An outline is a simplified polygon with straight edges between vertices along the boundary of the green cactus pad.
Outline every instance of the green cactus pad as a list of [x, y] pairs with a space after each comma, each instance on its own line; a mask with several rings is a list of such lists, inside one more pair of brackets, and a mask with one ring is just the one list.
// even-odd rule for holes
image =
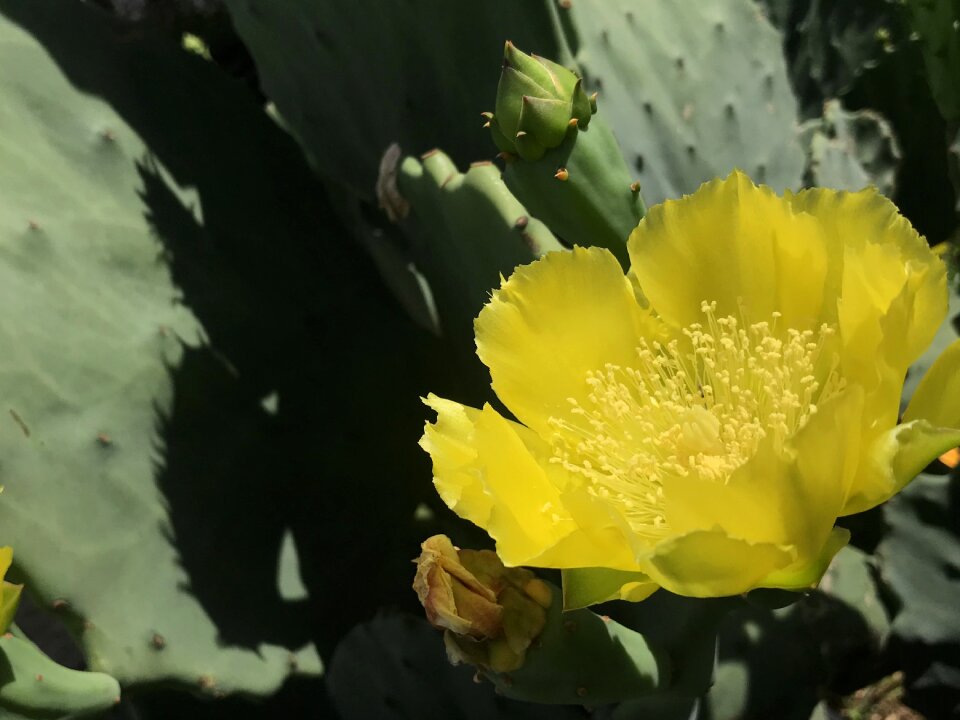
[[818, 590], [807, 593], [794, 604], [779, 610], [770, 610], [751, 604], [730, 615], [721, 626], [719, 640], [719, 659], [714, 683], [704, 701], [704, 711], [715, 720], [767, 719], [806, 720], [820, 697], [847, 694], [874, 680], [890, 628], [890, 621], [875, 576], [874, 559], [853, 547], [845, 547], [835, 557]]
[[808, 153], [807, 184], [843, 190], [855, 191], [871, 185], [888, 197], [893, 197], [896, 187], [896, 176], [901, 157], [899, 146], [888, 123], [877, 113], [867, 110], [846, 112], [838, 100], [831, 100], [824, 104], [823, 117], [806, 122], [801, 128], [801, 134]]
[[541, 635], [528, 652], [522, 668], [508, 673], [483, 672], [504, 696], [539, 703], [597, 705], [650, 695], [670, 688], [674, 664], [663, 649], [652, 647], [644, 636], [608, 618], [604, 618], [586, 609], [563, 612], [562, 607], [562, 592], [553, 586], [554, 599], [547, 613], [547, 622]]
[[646, 212], [643, 200], [625, 165], [616, 140], [604, 120], [602, 113], [592, 120], [589, 129], [571, 131], [561, 145], [548, 151], [536, 161], [518, 160], [507, 163], [503, 175], [506, 184], [517, 198], [536, 216], [540, 218], [568, 245], [605, 247], [615, 254], [624, 266], [628, 266], [626, 242], [630, 233]]
[[[261, 155], [236, 156], [243, 168], [260, 167], [259, 200], [268, 196], [273, 163], [297, 158], [296, 150], [252, 101], [209, 63], [167, 42], [133, 44], [127, 35], [115, 33], [102, 12], [85, 4], [37, 0], [28, 4], [0, 1], [0, 126], [0, 283], [5, 311], [0, 340], [6, 349], [0, 368], [4, 422], [0, 424], [0, 481], [6, 487], [0, 503], [0, 542], [15, 547], [15, 570], [39, 603], [62, 618], [77, 635], [91, 669], [114, 675], [123, 684], [179, 682], [206, 694], [271, 693], [292, 673], [318, 674], [318, 653], [305, 637], [292, 648], [265, 638], [254, 648], [225, 640], [197, 594], [197, 577], [187, 575], [185, 539], [170, 524], [171, 501], [158, 487], [159, 477], [170, 479], [171, 447], [184, 438], [161, 434], [173, 420], [175, 385], [188, 357], [196, 359], [205, 332], [172, 276], [169, 225], [190, 230], [201, 211], [211, 222], [219, 213], [210, 195], [201, 209], [190, 185], [206, 183], [187, 158], [208, 157], [219, 183], [240, 147], [260, 147]], [[263, 575], [276, 584], [276, 566], [254, 567], [252, 553], [243, 592], [250, 598]], [[152, 147], [94, 88], [104, 90], [158, 144]], [[255, 211], [238, 222], [263, 226]], [[224, 487], [218, 501], [220, 506], [238, 488]], [[255, 207], [237, 195], [228, 205]], [[173, 159], [171, 172], [153, 152]], [[190, 121], [185, 137], [178, 117]], [[194, 398], [215, 392], [208, 384]], [[15, 22], [29, 27], [46, 47]], [[285, 224], [270, 216], [276, 231]], [[203, 145], [190, 146], [190, 133]]]
[[[507, 189], [497, 168], [492, 163], [477, 163], [461, 174], [446, 153], [435, 149], [419, 160], [409, 156], [400, 165], [397, 181], [399, 191], [410, 204], [412, 211], [408, 221], [422, 239], [421, 244], [415, 251], [417, 265], [429, 283], [437, 308], [441, 330], [450, 340], [451, 352], [458, 353], [468, 366], [478, 365], [473, 350], [473, 322], [492, 290], [499, 286], [501, 276], [508, 276], [517, 265], [530, 262], [545, 253], [563, 248], [545, 225], [530, 213]], [[486, 372], [478, 372], [487, 384]]]
[[598, 113], [613, 129], [628, 164], [635, 171], [648, 206], [695, 190], [701, 183], [737, 168], [779, 191], [800, 186], [804, 156], [796, 135], [796, 102], [789, 85], [778, 33], [750, 0], [700, 0], [696, 2], [611, 0], [575, 0], [568, 9], [557, 10], [572, 30], [570, 41], [588, 92], [599, 91]]
[[810, 2], [806, 0], [760, 0], [759, 5], [764, 6], [771, 21], [784, 35], [784, 48], [792, 84], [802, 106], [802, 114], [806, 117], [819, 113], [823, 99], [846, 95], [863, 75], [880, 64], [886, 54], [892, 52], [901, 35], [903, 23], [895, 3], [848, 1]]
[[434, 147], [442, 147], [460, 164], [491, 157], [489, 134], [477, 122], [480, 113], [493, 107], [505, 39], [512, 38], [518, 45], [546, 56], [558, 56], [552, 23], [543, 3], [508, 0], [462, 3], [443, 0], [384, 1], [373, 11], [354, 0], [226, 0], [227, 7], [236, 28], [255, 59], [264, 90], [321, 175], [348, 185], [355, 193], [371, 201], [379, 162], [386, 148], [396, 141], [408, 153], [420, 154]]
[[474, 668], [466, 665], [454, 666], [448, 660], [440, 634], [422, 618], [383, 610], [376, 617], [355, 627], [338, 645], [331, 660], [326, 678], [327, 688], [341, 720], [367, 720], [386, 717], [488, 720], [584, 720], [585, 714], [580, 706], [548, 706], [512, 700], [497, 693], [492, 685], [478, 676]]
[[893, 633], [902, 639], [932, 645], [960, 642], [960, 618], [957, 614], [955, 599], [960, 591], [960, 582], [954, 568], [960, 567], [960, 536], [951, 525], [951, 496], [955, 491], [953, 479], [947, 476], [921, 475], [901, 494], [885, 506], [885, 516], [892, 529], [878, 547], [882, 577], [902, 604], [893, 621]]
[[927, 78], [931, 91], [943, 117], [950, 122], [960, 122], [960, 4], [955, 0], [904, 0], [908, 12], [909, 22], [922, 50]]
[[909, 702], [927, 717], [949, 717], [960, 700], [960, 663], [956, 650], [960, 640], [960, 617], [957, 612], [957, 599], [960, 595], [960, 532], [957, 527], [957, 478], [945, 475], [922, 474], [902, 492], [884, 506], [884, 517], [890, 529], [877, 548], [881, 578], [891, 594], [895, 610], [890, 633], [896, 644], [899, 666], [905, 673]]
[[91, 713], [111, 708], [120, 701], [120, 685], [114, 678], [103, 673], [78, 671], [61, 666], [45, 655], [31, 642], [18, 634], [8, 633], [0, 638], [0, 718], [56, 718]]

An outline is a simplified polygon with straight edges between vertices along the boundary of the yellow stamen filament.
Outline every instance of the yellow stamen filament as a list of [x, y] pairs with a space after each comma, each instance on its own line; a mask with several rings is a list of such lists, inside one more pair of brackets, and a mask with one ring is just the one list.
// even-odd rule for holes
[[589, 396], [582, 402], [570, 397], [570, 416], [550, 418], [555, 432], [553, 461], [585, 479], [589, 492], [618, 504], [635, 532], [656, 537], [669, 530], [662, 509], [664, 487], [671, 477], [694, 475], [706, 480], [723, 482], [755, 453], [761, 441], [769, 437], [777, 450], [817, 411], [817, 406], [842, 386], [832, 356], [823, 350], [836, 330], [827, 324], [814, 331], [777, 328], [780, 314], [775, 312], [770, 320], [748, 324], [733, 317], [716, 317], [716, 303], [702, 303], [705, 321], [684, 329], [685, 342], [640, 342], [635, 368], [612, 365], [588, 373]]

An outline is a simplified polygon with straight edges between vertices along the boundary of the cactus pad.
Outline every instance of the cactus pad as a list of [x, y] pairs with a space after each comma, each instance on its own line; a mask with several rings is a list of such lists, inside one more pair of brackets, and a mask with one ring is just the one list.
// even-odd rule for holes
[[[195, 83], [186, 93], [191, 102], [171, 108], [174, 114], [207, 113], [193, 95], [224, 98], [220, 111], [234, 123], [246, 112], [252, 135], [269, 145], [276, 128], [208, 63], [171, 45], [154, 46], [137, 60], [116, 53], [117, 41], [101, 12], [82, 3], [0, 2], [0, 126], [0, 285], [6, 310], [0, 340], [7, 350], [0, 366], [4, 421], [0, 426], [0, 480], [6, 487], [0, 507], [1, 540], [16, 547], [15, 569], [42, 606], [62, 617], [79, 638], [91, 669], [110, 673], [125, 685], [175, 680], [207, 694], [273, 692], [291, 672], [318, 673], [320, 659], [307, 642], [301, 651], [264, 640], [258, 648], [226, 643], [192, 588], [158, 479], [170, 461], [162, 431], [170, 420], [175, 398], [174, 375], [200, 344], [205, 332], [172, 277], [171, 258], [157, 236], [164, 220], [159, 204], [147, 205], [148, 189], [164, 189], [173, 208], [185, 213], [187, 227], [197, 219], [180, 204], [188, 202], [192, 192], [174, 181], [137, 132], [107, 101], [75, 86], [93, 77], [104, 78], [122, 107], [133, 91], [144, 102], [151, 93], [126, 74], [146, 62], [156, 82]], [[158, 90], [160, 112], [176, 93]], [[16, 22], [22, 23], [50, 43], [46, 49]], [[75, 74], [68, 77], [55, 62], [51, 51]]]

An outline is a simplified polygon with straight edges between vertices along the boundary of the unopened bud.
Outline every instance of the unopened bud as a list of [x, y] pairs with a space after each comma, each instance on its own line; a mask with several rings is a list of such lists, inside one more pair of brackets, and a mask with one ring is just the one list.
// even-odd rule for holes
[[546, 620], [546, 610], [552, 602], [551, 588], [525, 568], [506, 568], [493, 551], [458, 550], [444, 534], [426, 539], [422, 546], [413, 587], [425, 609], [428, 620], [436, 627], [443, 629], [448, 656], [454, 664], [465, 662], [500, 672], [515, 670], [522, 665], [528, 648], [541, 632]]
[[559, 146], [567, 136], [568, 131], [585, 130], [595, 109], [582, 87], [582, 81], [576, 73], [548, 59], [523, 53], [509, 41], [505, 44], [503, 69], [498, 87], [494, 117], [488, 118], [494, 141], [500, 149], [530, 161], [539, 160], [549, 149]]
[[436, 627], [481, 639], [497, 636], [501, 633], [502, 609], [496, 602], [496, 594], [482, 583], [461, 564], [457, 550], [446, 536], [439, 535], [430, 538], [422, 544], [422, 553], [417, 562], [417, 570], [413, 586], [425, 610], [429, 622]]

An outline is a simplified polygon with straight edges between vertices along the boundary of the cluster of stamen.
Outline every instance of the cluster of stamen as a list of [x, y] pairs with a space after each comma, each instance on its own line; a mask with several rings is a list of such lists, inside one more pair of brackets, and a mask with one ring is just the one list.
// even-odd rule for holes
[[778, 327], [780, 313], [774, 313], [771, 320], [748, 324], [733, 317], [716, 317], [716, 303], [702, 303], [705, 321], [684, 329], [685, 341], [639, 343], [635, 367], [608, 365], [587, 375], [590, 391], [585, 401], [570, 398], [570, 415], [549, 420], [555, 431], [553, 461], [584, 478], [589, 492], [617, 503], [635, 532], [658, 536], [669, 530], [662, 509], [664, 483], [672, 476], [694, 475], [707, 480], [723, 482], [769, 438], [778, 450], [817, 410], [817, 405], [839, 389], [841, 380], [823, 348], [836, 331], [827, 324], [814, 331]]

